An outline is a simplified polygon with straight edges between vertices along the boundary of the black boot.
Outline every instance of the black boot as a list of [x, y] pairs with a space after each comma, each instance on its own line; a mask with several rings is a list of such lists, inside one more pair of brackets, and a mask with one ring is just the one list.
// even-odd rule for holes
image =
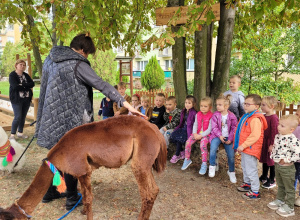
[[77, 202], [81, 199], [81, 200], [77, 206], [77, 207], [83, 205], [82, 200], [80, 195], [78, 195], [77, 191], [75, 192], [67, 192], [66, 208], [66, 210], [70, 210], [75, 206]]
[[42, 201], [43, 203], [47, 203], [53, 201], [53, 200], [61, 198], [66, 197], [66, 193], [64, 193], [60, 194], [56, 189], [56, 186], [51, 185], [48, 189], [47, 193], [44, 196]]

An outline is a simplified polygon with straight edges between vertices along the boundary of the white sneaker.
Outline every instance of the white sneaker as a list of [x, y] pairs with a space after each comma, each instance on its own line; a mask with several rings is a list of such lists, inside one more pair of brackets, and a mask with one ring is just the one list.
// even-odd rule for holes
[[300, 197], [299, 197], [295, 199], [295, 206], [299, 206], [300, 208]]
[[208, 173], [209, 177], [214, 177], [215, 176], [215, 172], [216, 166], [211, 166], [210, 164], [209, 169], [209, 175]]
[[229, 172], [229, 171], [228, 169], [227, 173], [229, 177], [231, 182], [234, 183], [238, 182], [237, 181], [235, 174], [235, 172]]

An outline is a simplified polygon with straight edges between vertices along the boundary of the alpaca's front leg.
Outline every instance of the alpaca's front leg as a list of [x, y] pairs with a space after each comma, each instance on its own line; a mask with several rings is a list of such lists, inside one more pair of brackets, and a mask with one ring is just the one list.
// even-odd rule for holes
[[83, 206], [82, 214], [87, 215], [87, 220], [91, 220], [93, 219], [92, 206], [93, 197], [91, 189], [91, 174], [87, 174], [78, 178], [79, 182], [80, 180], [82, 194], [83, 198], [83, 202], [84, 208]]

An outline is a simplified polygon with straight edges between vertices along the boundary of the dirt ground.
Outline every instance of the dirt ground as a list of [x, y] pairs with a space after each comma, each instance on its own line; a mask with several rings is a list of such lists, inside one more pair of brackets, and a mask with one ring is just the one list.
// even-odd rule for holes
[[[241, 197], [242, 193], [238, 192], [236, 188], [242, 181], [242, 173], [241, 169], [236, 169], [238, 184], [232, 184], [227, 176], [225, 167], [221, 160], [220, 164], [220, 169], [214, 178], [210, 178], [206, 175], [201, 177], [198, 173], [199, 169], [199, 164], [194, 163], [185, 171], [180, 170], [183, 161], [173, 164], [167, 162], [167, 169], [160, 175], [154, 174], [157, 183], [160, 189], [160, 192], [154, 205], [150, 219], [155, 220], [175, 220], [183, 219], [187, 220], [198, 219], [283, 219], [267, 207], [267, 203], [275, 199], [277, 188], [269, 190], [261, 189], [261, 199], [257, 201], [246, 201]], [[94, 198], [93, 202], [94, 219], [116, 220], [119, 219], [137, 219], [141, 204], [137, 185], [134, 177], [131, 171], [129, 163], [119, 169], [112, 169], [100, 168], [93, 173], [92, 184]], [[30, 184], [36, 172], [41, 164], [41, 160], [46, 157], [47, 150], [37, 146], [34, 140], [26, 154], [27, 159], [23, 171], [10, 174], [0, 173], [0, 207], [6, 207], [12, 204], [14, 200], [21, 196]], [[57, 219], [66, 213], [64, 207], [65, 199], [60, 199], [47, 204], [39, 203], [32, 215], [34, 220], [40, 220]], [[82, 206], [71, 213], [66, 219], [86, 219], [80, 212]], [[295, 207], [296, 216], [288, 218], [294, 220], [299, 219], [300, 213], [300, 207]], [[31, 127], [25, 129], [25, 134], [32, 135], [35, 129]], [[19, 141], [26, 146], [29, 140]]]

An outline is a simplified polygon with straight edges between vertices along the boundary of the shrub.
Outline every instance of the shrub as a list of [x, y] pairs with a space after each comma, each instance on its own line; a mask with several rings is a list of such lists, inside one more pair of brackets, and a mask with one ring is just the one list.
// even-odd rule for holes
[[144, 86], [147, 90], [154, 89], [159, 89], [164, 83], [165, 79], [165, 75], [163, 70], [158, 63], [156, 56], [152, 56], [145, 68], [145, 70], [142, 75], [141, 77], [141, 81], [143, 88]]

